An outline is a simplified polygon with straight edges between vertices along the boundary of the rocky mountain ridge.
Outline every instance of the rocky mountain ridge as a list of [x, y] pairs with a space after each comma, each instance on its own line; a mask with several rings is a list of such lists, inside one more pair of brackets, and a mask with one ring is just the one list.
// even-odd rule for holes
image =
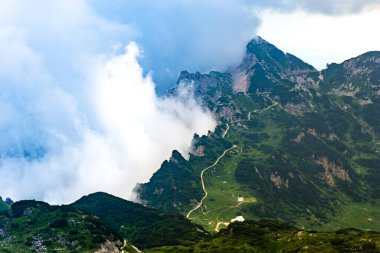
[[[202, 156], [193, 153], [183, 166], [169, 161], [154, 174], [149, 182], [137, 188], [141, 198], [148, 206], [185, 213], [197, 204], [204, 194], [200, 182], [200, 172], [215, 161], [223, 151], [235, 145], [239, 148], [229, 152], [217, 166], [205, 174], [205, 185], [210, 191], [200, 209], [204, 214], [196, 212], [194, 220], [212, 230], [218, 222], [231, 220], [239, 214], [251, 219], [266, 218], [278, 218], [309, 228], [335, 229], [346, 226], [358, 226], [365, 229], [376, 228], [380, 220], [378, 187], [374, 182], [380, 179], [379, 157], [380, 147], [380, 97], [377, 89], [380, 79], [378, 75], [380, 52], [370, 52], [351, 59], [341, 64], [330, 64], [325, 70], [319, 71], [296, 57], [283, 52], [261, 38], [257, 38], [248, 43], [246, 55], [241, 65], [231, 72], [223, 73], [213, 72], [206, 74], [182, 72], [178, 82], [192, 84], [196, 96], [218, 117], [219, 125], [208, 137], [195, 137], [194, 150], [202, 149]], [[238, 204], [236, 195], [257, 199], [256, 203]], [[212, 210], [234, 205], [236, 207], [221, 213]], [[349, 211], [354, 209], [361, 214], [359, 220]], [[185, 198], [170, 198], [180, 192]], [[340, 219], [341, 213], [347, 213], [346, 219]]]
[[270, 220], [235, 222], [214, 235], [204, 232], [203, 228], [192, 223], [181, 215], [164, 213], [157, 210], [150, 209], [105, 193], [95, 193], [83, 197], [71, 205], [65, 206], [52, 206], [46, 203], [38, 201], [20, 201], [13, 204], [10, 211], [0, 214], [0, 252], [86, 252], [103, 253], [178, 252], [290, 252], [296, 251], [341, 252], [378, 252], [380, 245], [380, 234], [375, 232], [362, 231], [355, 229], [344, 229], [332, 233], [328, 232], [305, 231], [275, 220]]

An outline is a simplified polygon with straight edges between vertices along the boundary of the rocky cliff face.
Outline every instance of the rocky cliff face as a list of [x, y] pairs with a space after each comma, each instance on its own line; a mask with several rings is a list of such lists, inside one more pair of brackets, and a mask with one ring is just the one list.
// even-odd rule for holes
[[360, 99], [367, 99], [367, 102], [373, 96], [378, 96], [380, 93], [380, 52], [369, 52], [346, 61], [341, 64], [330, 64], [327, 69], [321, 72], [323, 81], [322, 84], [322, 90], [338, 96], [348, 96]]
[[[257, 37], [250, 42], [247, 46], [246, 55], [241, 65], [237, 68], [236, 72], [240, 75], [245, 75], [250, 82], [247, 82], [247, 88], [244, 92], [248, 91], [253, 92], [256, 90], [260, 92], [273, 90], [271, 85], [276, 85], [293, 86], [296, 84], [303, 84], [307, 81], [311, 82], [313, 79], [308, 80], [310, 75], [318, 71], [312, 66], [304, 62], [295, 56], [281, 51], [273, 45], [264, 40], [260, 37]], [[268, 86], [263, 86], [262, 82], [266, 83]]]

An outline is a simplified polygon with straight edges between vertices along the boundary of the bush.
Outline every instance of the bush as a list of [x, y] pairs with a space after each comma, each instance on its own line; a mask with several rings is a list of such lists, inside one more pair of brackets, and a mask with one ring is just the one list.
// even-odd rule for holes
[[60, 228], [64, 227], [68, 225], [68, 223], [66, 219], [58, 219], [54, 221], [50, 224], [48, 225], [52, 228]]

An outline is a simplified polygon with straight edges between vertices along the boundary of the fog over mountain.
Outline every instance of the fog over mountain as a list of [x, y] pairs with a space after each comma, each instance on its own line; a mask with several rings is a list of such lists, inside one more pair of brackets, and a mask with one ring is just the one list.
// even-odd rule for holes
[[[69, 202], [87, 193], [101, 190], [126, 198], [134, 198], [130, 194], [136, 183], [146, 181], [175, 148], [187, 154], [194, 133], [205, 134], [214, 128], [216, 123], [211, 113], [200, 107], [192, 96], [191, 87], [184, 87], [178, 97], [166, 98], [157, 96], [155, 79], [161, 90], [174, 85], [180, 70], [199, 71], [222, 70], [240, 62], [247, 41], [253, 37], [260, 22], [252, 10], [256, 8], [285, 8], [281, 4], [258, 1], [184, 1], [107, 1], [106, 6], [103, 1], [67, 0], [50, 1], [0, 0], [0, 130], [2, 134], [0, 145], [0, 183], [2, 187], [1, 196], [9, 196], [16, 199], [34, 198], [57, 203]], [[346, 12], [355, 12], [373, 5], [378, 1], [338, 1], [326, 12], [323, 7], [327, 4], [316, 5], [309, 0], [302, 4], [293, 4], [292, 8], [314, 9], [329, 14], [342, 14], [340, 6], [345, 6]]]
[[[40, 1], [30, 4], [24, 1], [3, 3], [0, 33], [1, 49], [1, 119], [0, 128], [3, 135], [0, 145], [1, 162], [0, 169], [2, 190], [1, 195], [16, 198], [37, 198], [56, 203], [69, 202], [87, 193], [99, 190], [107, 191], [125, 198], [130, 198], [131, 190], [137, 182], [147, 180], [162, 161], [170, 156], [171, 150], [175, 148], [187, 154], [194, 133], [205, 134], [216, 125], [212, 115], [200, 107], [192, 98], [191, 88], [186, 87], [177, 98], [158, 98], [155, 92], [155, 85], [149, 76], [144, 76], [137, 60], [140, 54], [139, 46], [130, 42], [126, 48], [113, 41], [123, 36], [128, 37], [132, 32], [128, 26], [111, 23], [93, 14], [90, 7], [83, 1]], [[40, 16], [32, 12], [36, 6], [48, 8], [50, 12]]]

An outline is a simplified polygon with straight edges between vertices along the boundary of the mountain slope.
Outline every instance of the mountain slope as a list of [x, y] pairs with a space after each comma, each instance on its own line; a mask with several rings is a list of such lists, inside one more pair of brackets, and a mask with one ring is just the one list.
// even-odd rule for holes
[[341, 64], [330, 64], [327, 69], [321, 72], [322, 83], [321, 84], [321, 90], [329, 92], [335, 95], [353, 97], [362, 98], [364, 99], [374, 95], [380, 95], [380, 52], [373, 51], [375, 52], [369, 52], [354, 58], [345, 61]]
[[[72, 206], [51, 206], [46, 203], [37, 201], [20, 201], [13, 204], [10, 212], [0, 215], [0, 252], [95, 252], [99, 253], [122, 252], [128, 252], [137, 253], [142, 252], [126, 240], [130, 237], [144, 247], [144, 252], [270, 252], [360, 252], [379, 252], [380, 246], [380, 233], [366, 232], [355, 229], [340, 230], [334, 233], [324, 233], [300, 230], [294, 227], [278, 221], [270, 220], [235, 222], [215, 235], [204, 233], [200, 236], [198, 232], [203, 229], [199, 226], [193, 225], [181, 215], [164, 213], [103, 193], [97, 193], [83, 197], [74, 204], [81, 208], [96, 213], [101, 217], [93, 216]], [[117, 228], [120, 233], [114, 232], [113, 228]], [[195, 234], [193, 228], [197, 228]]]
[[[148, 183], [139, 186], [138, 191], [141, 199], [150, 206], [186, 214], [199, 204], [205, 193], [200, 186], [200, 175], [202, 170], [213, 164], [223, 151], [235, 145], [236, 149], [229, 151], [217, 165], [203, 174], [207, 195], [202, 204], [190, 217], [195, 222], [202, 224], [211, 231], [218, 230], [237, 216], [251, 219], [268, 218], [279, 218], [307, 228], [313, 228], [334, 230], [343, 227], [355, 226], [360, 228], [377, 230], [380, 226], [379, 176], [380, 172], [379, 154], [380, 150], [380, 106], [378, 70], [380, 66], [380, 52], [371, 52], [349, 60], [341, 64], [332, 64], [325, 70], [319, 72], [294, 56], [286, 54], [261, 38], [257, 38], [248, 44], [246, 56], [240, 66], [230, 73], [192, 74], [181, 75], [179, 82], [191, 83], [197, 95], [216, 115], [220, 123], [215, 132], [194, 141], [194, 151], [185, 167], [177, 166], [175, 171], [180, 175], [186, 171], [186, 180], [170, 180], [162, 175], [165, 170], [164, 166], [159, 169]], [[182, 199], [168, 196], [181, 192]], [[208, 91], [207, 83], [212, 87]]]
[[173, 213], [164, 213], [157, 210], [151, 209], [135, 203], [104, 193], [94, 193], [83, 197], [71, 205], [98, 217], [104, 222], [108, 224], [124, 238], [128, 240], [141, 249], [165, 245], [187, 244], [194, 241], [198, 241], [207, 237], [208, 233], [200, 226], [192, 223], [181, 215]]
[[0, 252], [123, 252], [122, 250], [129, 252], [140, 252], [135, 246], [142, 249], [162, 246], [179, 245], [186, 245], [206, 239], [210, 236], [202, 227], [191, 222], [182, 215], [174, 213], [166, 213], [156, 210], [104, 193], [95, 193], [83, 197], [71, 205], [65, 206], [51, 206], [44, 202], [28, 200], [14, 203], [9, 211], [5, 211], [0, 214]]
[[326, 233], [306, 231], [299, 230], [286, 224], [280, 222], [268, 220], [257, 222], [250, 221], [242, 223], [238, 222], [232, 224], [226, 229], [224, 229], [209, 241], [199, 242], [189, 246], [181, 246], [163, 247], [155, 249], [151, 249], [145, 252], [171, 252], [175, 253], [188, 252], [278, 252], [329, 252], [334, 253], [343, 252], [347, 253], [352, 252], [379, 252], [380, 248], [380, 234], [372, 232], [364, 232], [359, 230], [353, 229], [340, 230], [334, 233]]
[[0, 252], [94, 252], [103, 248], [108, 249], [108, 252], [117, 252], [122, 245], [121, 241], [122, 239], [107, 226], [102, 223], [98, 218], [79, 211], [69, 206], [51, 206], [46, 203], [37, 201], [20, 201], [13, 204], [9, 212], [0, 215]]
[[9, 210], [10, 209], [9, 205], [5, 203], [1, 197], [0, 198], [0, 212]]

